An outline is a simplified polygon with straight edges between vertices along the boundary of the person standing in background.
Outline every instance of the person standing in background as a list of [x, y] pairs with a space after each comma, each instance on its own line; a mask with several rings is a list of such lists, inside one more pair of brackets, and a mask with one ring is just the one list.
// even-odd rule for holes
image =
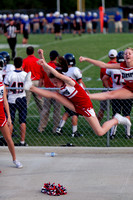
[[[130, 121], [130, 115], [132, 107], [132, 99], [126, 99], [122, 100], [118, 99], [112, 99], [111, 101], [113, 117], [117, 113], [121, 114], [121, 112], [123, 116], [128, 118]], [[103, 79], [102, 79], [105, 86], [106, 87], [108, 88], [109, 87], [108, 82], [109, 79], [112, 78], [112, 83], [113, 81], [112, 88], [115, 90], [122, 88], [124, 84], [124, 78], [123, 80], [122, 75], [119, 69], [107, 69], [106, 71], [106, 75], [104, 75]], [[124, 53], [123, 51], [119, 51], [117, 55], [117, 62], [120, 63], [124, 62]], [[118, 125], [116, 125], [111, 128], [110, 137], [110, 139], [114, 139], [116, 134], [117, 126]], [[130, 133], [130, 129], [126, 126], [125, 127], [125, 138], [127, 139], [131, 139], [132, 137]]]
[[115, 33], [119, 32], [118, 31], [118, 29], [120, 33], [122, 33], [122, 29], [123, 27], [122, 22], [122, 18], [119, 12], [117, 11], [114, 17], [115, 25]]
[[[104, 113], [106, 110], [107, 112], [107, 100], [102, 100], [104, 101], [100, 101], [100, 109], [97, 116], [99, 121], [100, 123], [102, 119], [103, 119]], [[117, 63], [117, 51], [115, 49], [111, 49], [108, 54], [108, 56], [110, 60], [108, 63], [110, 64], [113, 63]], [[104, 86], [103, 78], [106, 74], [106, 70], [105, 68], [101, 68], [100, 73], [100, 77], [103, 83], [103, 86], [106, 88], [105, 84]], [[108, 79], [108, 87], [111, 88], [112, 88], [112, 83], [113, 85], [112, 79], [110, 76]], [[104, 90], [103, 92], [105, 92]]]
[[24, 15], [24, 19], [22, 20], [21, 27], [21, 34], [23, 34], [23, 37], [22, 44], [27, 44], [28, 42], [29, 35], [30, 31], [30, 27], [29, 16], [28, 15]]
[[[44, 98], [44, 101], [42, 110], [40, 114], [40, 120], [38, 128], [38, 132], [42, 133], [46, 127], [48, 122], [51, 107], [53, 104], [53, 133], [55, 133], [59, 123], [60, 119], [61, 105], [56, 100], [51, 98], [51, 99]], [[43, 78], [39, 80], [41, 81], [40, 82], [39, 87], [42, 87], [44, 84], [44, 87], [49, 88], [54, 88], [54, 86], [52, 82], [50, 80], [48, 76], [44, 70], [43, 74]], [[52, 50], [49, 55], [50, 59], [50, 62], [48, 63], [51, 67], [55, 68], [57, 67], [56, 64], [59, 54], [56, 50]]]
[[[10, 110], [12, 123], [10, 127], [10, 131], [12, 136], [14, 122], [15, 120], [15, 114], [17, 109], [19, 113], [19, 119], [20, 129], [21, 139], [19, 144], [16, 144], [16, 146], [27, 146], [26, 141], [25, 143], [26, 125], [27, 110], [27, 106], [26, 95], [25, 90], [21, 89], [7, 89], [8, 99], [9, 106]], [[21, 69], [22, 63], [22, 58], [20, 57], [15, 57], [14, 61], [15, 69], [14, 71], [10, 72], [5, 76], [4, 83], [6, 86], [11, 88], [14, 87], [19, 88], [17, 87], [23, 88], [25, 78], [27, 74], [26, 72], [22, 71], [22, 67]]]
[[109, 22], [109, 18], [107, 14], [105, 12], [104, 14], [104, 18], [103, 21], [104, 19], [103, 24], [103, 33], [106, 33], [104, 34], [108, 33]]
[[[42, 66], [38, 65], [37, 62], [39, 59], [35, 57], [34, 52], [34, 47], [30, 46], [28, 46], [26, 50], [27, 56], [23, 61], [22, 67], [24, 71], [28, 73], [30, 71], [31, 71], [32, 77], [31, 76], [33, 84], [34, 85], [38, 87], [39, 85], [39, 81], [41, 77], [44, 70], [43, 70]], [[38, 96], [37, 94], [33, 93], [32, 93], [28, 91], [29, 92], [26, 92], [27, 105], [29, 102], [31, 97], [31, 93], [33, 95], [35, 102], [38, 108], [39, 113], [41, 112], [42, 108], [43, 101]]]

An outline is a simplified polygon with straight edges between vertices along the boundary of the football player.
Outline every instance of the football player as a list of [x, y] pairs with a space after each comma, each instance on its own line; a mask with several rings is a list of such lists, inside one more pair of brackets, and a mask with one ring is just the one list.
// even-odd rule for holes
[[[18, 146], [27, 146], [26, 142], [25, 144], [26, 125], [27, 107], [26, 94], [24, 90], [23, 89], [24, 81], [27, 74], [25, 71], [22, 71], [22, 58], [20, 57], [15, 57], [14, 61], [15, 69], [15, 70], [10, 72], [5, 76], [4, 83], [6, 86], [12, 88], [10, 89], [7, 89], [8, 95], [8, 100], [11, 116], [12, 124], [10, 128], [11, 133], [12, 135], [15, 116], [16, 110], [18, 110], [19, 114], [20, 131], [21, 135], [21, 140], [19, 144], [15, 144]], [[19, 88], [21, 89], [12, 89], [13, 88], [11, 87]]]

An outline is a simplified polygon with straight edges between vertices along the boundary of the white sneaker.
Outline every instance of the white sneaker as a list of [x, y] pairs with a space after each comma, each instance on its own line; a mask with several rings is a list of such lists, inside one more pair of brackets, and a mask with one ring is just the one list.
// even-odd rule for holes
[[14, 160], [13, 162], [16, 166], [16, 168], [20, 168], [19, 169], [23, 167], [23, 166], [18, 160]]
[[129, 119], [125, 117], [124, 117], [117, 113], [118, 114], [115, 114], [114, 118], [115, 118], [118, 120], [118, 124], [123, 124], [124, 125], [131, 126], [131, 123]]
[[32, 85], [31, 76], [31, 72], [28, 72], [28, 73], [25, 78], [24, 85], [24, 87], [22, 87], [26, 90], [30, 90], [30, 89]]

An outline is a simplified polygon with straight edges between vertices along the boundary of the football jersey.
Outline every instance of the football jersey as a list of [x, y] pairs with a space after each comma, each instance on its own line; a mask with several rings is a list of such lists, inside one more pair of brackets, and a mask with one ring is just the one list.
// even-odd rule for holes
[[79, 68], [77, 67], [69, 67], [67, 72], [63, 74], [77, 81], [80, 79], [82, 79], [82, 74]]
[[3, 67], [1, 71], [3, 79], [4, 81], [5, 76], [7, 73], [15, 70], [15, 66], [12, 64], [7, 64], [7, 65]]
[[112, 79], [113, 83], [112, 87], [115, 89], [118, 89], [123, 87], [124, 79], [123, 80], [122, 75], [119, 69], [107, 69], [106, 72], [106, 74], [110, 76]]
[[60, 88], [60, 94], [61, 94], [70, 100], [74, 105], [77, 113], [81, 114], [82, 115], [86, 116], [84, 112], [84, 111], [86, 108], [90, 110], [90, 109], [94, 108], [93, 107], [92, 103], [89, 97], [83, 88], [74, 80], [75, 81], [75, 85], [73, 87], [71, 86], [64, 85], [64, 86]]
[[[24, 83], [25, 79], [25, 78], [27, 74], [26, 72], [22, 71], [14, 70], [16, 71], [13, 71], [6, 74], [8, 75], [6, 75], [4, 80], [4, 84], [10, 87], [23, 88]], [[16, 99], [19, 97], [21, 98], [26, 96], [25, 90], [21, 89], [9, 89], [8, 94], [8, 102], [11, 103], [15, 103]]]

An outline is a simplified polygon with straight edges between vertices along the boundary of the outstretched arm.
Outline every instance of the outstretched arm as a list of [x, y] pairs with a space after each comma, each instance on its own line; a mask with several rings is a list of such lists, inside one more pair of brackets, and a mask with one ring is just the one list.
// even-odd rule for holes
[[45, 58], [39, 60], [36, 62], [40, 65], [42, 65], [42, 66], [47, 73], [52, 73], [56, 78], [60, 79], [66, 83], [71, 86], [74, 86], [75, 84], [75, 82], [70, 78], [60, 73], [52, 67], [50, 65], [49, 66], [45, 60]]
[[113, 64], [115, 63], [112, 64], [108, 64], [98, 60], [96, 60], [89, 58], [80, 56], [79, 61], [81, 62], [86, 61], [92, 64], [101, 68], [117, 69], [120, 69], [120, 64], [118, 63]]

